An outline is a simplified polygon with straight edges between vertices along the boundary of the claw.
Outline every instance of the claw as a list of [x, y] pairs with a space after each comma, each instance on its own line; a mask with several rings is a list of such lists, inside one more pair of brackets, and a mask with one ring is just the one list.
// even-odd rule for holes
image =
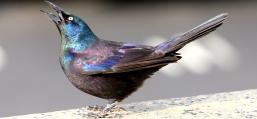
[[122, 109], [122, 111], [126, 110], [120, 107], [117, 107], [118, 102], [114, 102], [110, 104], [105, 105], [107, 106], [106, 107], [98, 106], [86, 106], [86, 110], [91, 111], [86, 115], [90, 117], [100, 118], [104, 118], [108, 116], [113, 112], [117, 111], [121, 111]]

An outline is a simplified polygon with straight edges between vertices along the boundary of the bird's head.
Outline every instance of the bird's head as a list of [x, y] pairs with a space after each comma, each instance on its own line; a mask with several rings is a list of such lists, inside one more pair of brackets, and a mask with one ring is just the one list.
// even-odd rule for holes
[[94, 35], [86, 23], [80, 18], [74, 15], [64, 11], [63, 9], [56, 5], [48, 1], [44, 1], [57, 13], [55, 14], [54, 14], [50, 12], [46, 12], [42, 10], [41, 11], [47, 15], [56, 25], [57, 26], [60, 33], [62, 37], [64, 37], [69, 40], [76, 41], [82, 37], [93, 37]]

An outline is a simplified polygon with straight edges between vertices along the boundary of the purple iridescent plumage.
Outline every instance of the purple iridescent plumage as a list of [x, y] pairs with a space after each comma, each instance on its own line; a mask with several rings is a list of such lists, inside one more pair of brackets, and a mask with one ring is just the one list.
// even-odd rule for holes
[[187, 44], [197, 39], [210, 33], [223, 24], [228, 15], [226, 13], [219, 15], [196, 27], [180, 35], [175, 36], [168, 40], [160, 44], [156, 44], [156, 47], [150, 46], [129, 44], [129, 43], [109, 41], [98, 38], [91, 30], [87, 24], [83, 20], [76, 16], [63, 11], [61, 8], [49, 2], [47, 2], [57, 13], [57, 15], [42, 11], [48, 15], [57, 26], [61, 34], [62, 38], [61, 42], [60, 61], [62, 67], [65, 73], [72, 84], [84, 92], [98, 97], [116, 101], [121, 101], [136, 90], [143, 84], [144, 80], [150, 77], [155, 72], [164, 66], [178, 61], [181, 57], [177, 52]]

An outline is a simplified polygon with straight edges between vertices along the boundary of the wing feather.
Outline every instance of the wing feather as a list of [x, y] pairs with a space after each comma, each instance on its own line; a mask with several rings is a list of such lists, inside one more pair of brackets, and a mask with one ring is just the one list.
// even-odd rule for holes
[[[155, 52], [155, 50], [153, 47], [149, 46], [125, 44], [123, 44], [123, 45], [111, 51], [110, 55], [103, 59], [103, 60], [99, 61], [94, 64], [91, 64], [85, 63], [89, 60], [84, 60], [84, 58], [80, 58], [87, 55], [82, 54], [78, 55], [75, 55], [77, 60], [74, 60], [71, 64], [73, 68], [72, 69], [74, 70], [78, 73], [84, 75], [108, 74], [113, 73], [117, 73], [126, 72], [144, 69], [150, 68], [154, 67], [167, 65], [168, 63], [175, 62], [180, 59], [180, 56], [174, 56], [176, 55], [162, 57], [158, 56], [158, 58], [154, 58], [152, 57]], [[105, 45], [105, 48], [108, 47], [114, 48], [109, 43], [110, 47]], [[117, 46], [117, 43], [113, 45]]]

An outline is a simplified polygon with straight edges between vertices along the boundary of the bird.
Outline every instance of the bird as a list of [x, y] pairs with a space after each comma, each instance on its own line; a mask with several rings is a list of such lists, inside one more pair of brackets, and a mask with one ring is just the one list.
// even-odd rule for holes
[[178, 51], [189, 43], [210, 33], [220, 27], [228, 17], [228, 13], [222, 13], [184, 33], [173, 36], [169, 39], [161, 43], [154, 46], [134, 44], [126, 42], [120, 42], [101, 39], [93, 32], [85, 21], [79, 17], [64, 10], [60, 7], [48, 1], [45, 1], [55, 13], [40, 10], [45, 14], [54, 22], [61, 36], [61, 45], [59, 57], [62, 69], [70, 82], [78, 89], [86, 93], [100, 98], [107, 99], [109, 102], [102, 112], [107, 112], [117, 106], [117, 104], [134, 92], [143, 85], [144, 81], [150, 77], [161, 68], [171, 63], [177, 63], [182, 57]]

